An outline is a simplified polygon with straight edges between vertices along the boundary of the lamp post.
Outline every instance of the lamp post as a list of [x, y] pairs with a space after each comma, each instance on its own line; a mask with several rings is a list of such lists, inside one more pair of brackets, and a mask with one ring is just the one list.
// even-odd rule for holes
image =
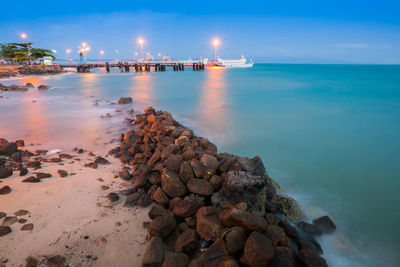
[[220, 44], [220, 41], [218, 39], [214, 39], [212, 43], [214, 47], [214, 59], [216, 63], [217, 60], [217, 49]]
[[139, 38], [138, 41], [139, 44], [141, 49], [141, 58], [142, 62], [143, 60], [144, 56], [143, 58], [143, 53], [144, 39], [143, 38]]
[[[21, 33], [20, 36], [23, 40], [27, 40], [28, 37], [26, 33]], [[28, 57], [30, 54], [30, 48], [29, 41], [27, 41], [26, 45], [27, 43]], [[29, 65], [31, 65], [31, 60], [29, 57]]]
[[89, 52], [90, 48], [87, 44], [86, 42], [82, 42], [81, 46], [77, 48], [79, 48], [79, 50], [80, 60], [81, 64], [86, 64], [86, 54]]

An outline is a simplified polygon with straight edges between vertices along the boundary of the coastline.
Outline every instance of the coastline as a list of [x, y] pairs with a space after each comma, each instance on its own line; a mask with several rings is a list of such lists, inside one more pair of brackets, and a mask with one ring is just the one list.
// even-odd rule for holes
[[24, 76], [37, 75], [50, 75], [59, 74], [63, 72], [65, 71], [61, 68], [57, 66], [52, 66], [30, 65], [32, 66], [26, 65], [0, 65], [0, 79], [12, 77]]

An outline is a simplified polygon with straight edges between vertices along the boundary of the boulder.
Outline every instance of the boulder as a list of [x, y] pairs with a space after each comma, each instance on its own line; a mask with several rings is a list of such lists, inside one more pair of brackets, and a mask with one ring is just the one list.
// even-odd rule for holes
[[173, 212], [175, 216], [184, 218], [186, 217], [190, 217], [196, 214], [197, 211], [202, 205], [199, 201], [191, 199], [185, 199], [177, 202], [173, 209]]
[[285, 247], [276, 247], [275, 250], [275, 255], [273, 259], [269, 262], [268, 267], [295, 267], [299, 265], [297, 265], [295, 256], [289, 248]]
[[328, 266], [325, 260], [321, 257], [318, 254], [315, 250], [307, 249], [302, 249], [298, 254], [298, 256], [300, 260], [305, 266], [310, 267], [326, 267]]
[[319, 227], [320, 230], [324, 233], [332, 233], [336, 228], [336, 226], [329, 216], [323, 216], [321, 217], [313, 220], [313, 222], [314, 224]]
[[119, 177], [124, 180], [130, 180], [132, 178], [131, 174], [130, 174], [128, 169], [123, 169], [123, 170], [119, 172]]
[[169, 196], [172, 197], [178, 197], [186, 195], [187, 191], [186, 187], [182, 182], [179, 177], [179, 174], [165, 168], [162, 170], [161, 179], [161, 183], [163, 191]]
[[0, 166], [0, 179], [6, 178], [12, 176], [13, 172], [10, 168], [6, 167]]
[[197, 211], [196, 216], [197, 221], [196, 222], [196, 231], [199, 236], [203, 239], [208, 240], [216, 240], [216, 238], [220, 236], [223, 228], [218, 218], [219, 210], [218, 208], [211, 206], [204, 206], [206, 207], [202, 207]]
[[182, 253], [170, 253], [165, 259], [162, 265], [162, 267], [187, 267], [189, 264], [189, 257]]
[[8, 194], [13, 190], [8, 186], [2, 186], [4, 187], [0, 188], [0, 195], [4, 195]]
[[200, 161], [204, 167], [203, 172], [203, 177], [207, 180], [211, 178], [211, 176], [215, 174], [218, 169], [219, 165], [219, 161], [213, 156], [208, 154], [203, 154], [201, 157]]
[[298, 223], [297, 222], [297, 227], [304, 231], [306, 233], [313, 235], [321, 235], [322, 233], [321, 229], [317, 226], [312, 224], [307, 223], [307, 222], [302, 221]]
[[0, 147], [0, 155], [3, 155], [10, 156], [18, 150], [18, 148], [16, 144], [12, 142], [8, 142], [10, 143], [1, 144]]
[[182, 136], [182, 135], [175, 140], [175, 144], [178, 146], [183, 147], [190, 144], [190, 141], [188, 137], [186, 136]]
[[195, 176], [199, 178], [202, 177], [203, 173], [203, 167], [199, 160], [198, 160], [194, 158], [190, 160], [190, 164], [194, 172]]
[[17, 146], [18, 147], [23, 147], [25, 144], [23, 140], [16, 140], [15, 143]]
[[218, 267], [222, 266], [227, 267], [239, 267], [239, 265], [235, 259], [231, 256], [230, 257], [225, 243], [223, 239], [222, 238], [218, 238], [202, 255], [203, 262], [205, 263], [205, 266], [210, 267]]
[[166, 195], [162, 189], [163, 188], [158, 187], [155, 191], [152, 196], [153, 200], [162, 205], [165, 206], [169, 203], [169, 199], [167, 195]]
[[4, 226], [9, 226], [17, 222], [17, 220], [18, 220], [16, 216], [8, 216], [6, 217], [5, 217], [1, 225]]
[[179, 147], [178, 146], [174, 144], [169, 144], [171, 145], [167, 145], [162, 151], [161, 155], [161, 159], [165, 159], [169, 157], [172, 154], [176, 153], [179, 149]]
[[124, 205], [124, 206], [129, 207], [135, 206], [136, 205], [138, 201], [141, 196], [141, 193], [137, 192], [134, 192], [134, 193], [127, 195]]
[[152, 155], [149, 159], [146, 164], [149, 166], [153, 166], [157, 163], [156, 162], [160, 160], [161, 156], [161, 152], [157, 149]]
[[239, 202], [246, 202], [249, 210], [254, 213], [262, 216], [265, 212], [266, 188], [266, 182], [263, 176], [257, 175], [247, 171], [230, 171], [223, 176], [224, 181], [223, 181], [220, 192], [221, 201], [220, 205], [223, 206], [229, 205], [233, 205]]
[[45, 85], [40, 85], [36, 88], [39, 90], [48, 90], [49, 88], [49, 86]]
[[4, 236], [10, 233], [11, 232], [12, 232], [11, 228], [8, 226], [0, 226], [0, 237], [3, 236]]
[[130, 97], [121, 97], [118, 102], [118, 104], [129, 104], [133, 102], [133, 99]]
[[188, 161], [183, 161], [180, 167], [179, 174], [181, 178], [182, 181], [186, 184], [188, 180], [194, 178], [194, 174], [193, 170]]
[[277, 226], [273, 225], [268, 225], [267, 229], [265, 233], [265, 234], [271, 242], [274, 247], [276, 247], [280, 246], [284, 247], [288, 246], [288, 239], [283, 229]]
[[182, 155], [171, 154], [164, 162], [164, 166], [168, 169], [175, 172], [179, 172], [183, 159]]
[[222, 177], [218, 175], [214, 175], [210, 178], [209, 183], [213, 186], [214, 190], [219, 190], [223, 181]]
[[110, 202], [115, 202], [119, 200], [119, 196], [118, 193], [116, 193], [112, 192], [108, 194], [107, 197]]
[[147, 179], [150, 183], [154, 185], [159, 184], [160, 184], [161, 180], [161, 176], [160, 176], [159, 172], [154, 171], [149, 174], [148, 173]]
[[68, 176], [68, 172], [64, 170], [58, 170], [57, 172], [60, 177], [64, 177]]
[[187, 185], [188, 190], [193, 193], [202, 195], [206, 196], [210, 196], [213, 192], [214, 189], [212, 185], [208, 182], [202, 179], [194, 178], [188, 180]]
[[243, 228], [239, 227], [234, 227], [228, 230], [230, 231], [224, 237], [226, 242], [227, 248], [228, 251], [233, 254], [238, 252], [242, 250], [244, 247], [247, 237], [246, 231]]
[[157, 217], [165, 215], [171, 215], [170, 211], [167, 210], [162, 206], [158, 204], [153, 204], [149, 212], [149, 218], [153, 220], [154, 219]]
[[250, 235], [246, 241], [244, 249], [244, 256], [249, 266], [252, 267], [267, 266], [269, 262], [273, 259], [275, 254], [274, 249], [269, 239], [259, 232], [255, 231], [250, 234]]
[[219, 214], [219, 219], [224, 226], [229, 227], [233, 227], [238, 226], [251, 231], [258, 231], [262, 232], [266, 230], [268, 225], [267, 221], [262, 217], [250, 212], [245, 211], [234, 208], [228, 208]]
[[167, 215], [162, 215], [164, 216], [159, 216], [154, 219], [149, 225], [147, 229], [150, 236], [160, 236], [163, 238], [167, 237], [175, 228], [177, 224], [173, 216]]
[[271, 199], [271, 203], [277, 205], [279, 212], [291, 221], [296, 222], [296, 223], [300, 221], [305, 218], [305, 216], [301, 209], [301, 208], [297, 201], [290, 197], [277, 194]]
[[157, 267], [161, 266], [161, 265], [164, 260], [164, 245], [161, 238], [157, 236], [153, 237], [152, 237], [147, 245], [147, 246], [142, 259], [142, 266], [145, 267]]
[[190, 255], [197, 251], [198, 247], [198, 237], [194, 229], [188, 229], [182, 233], [177, 240], [175, 246], [175, 250], [176, 252], [185, 253]]
[[33, 176], [31, 176], [23, 180], [22, 181], [22, 182], [31, 183], [37, 183], [41, 181], [40, 179]]
[[94, 161], [95, 164], [100, 165], [106, 165], [111, 164], [108, 160], [100, 156], [98, 156]]
[[20, 230], [23, 231], [28, 231], [33, 230], [34, 226], [32, 223], [28, 223], [28, 224], [23, 225]]

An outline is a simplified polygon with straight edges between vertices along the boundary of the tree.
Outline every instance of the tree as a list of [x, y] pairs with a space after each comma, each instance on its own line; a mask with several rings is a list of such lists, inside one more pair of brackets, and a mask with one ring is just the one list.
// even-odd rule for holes
[[30, 43], [15, 43], [1, 44], [0, 47], [0, 56], [4, 58], [10, 59], [14, 61], [20, 61], [33, 60], [45, 57], [46, 56], [53, 57], [51, 58], [55, 59], [54, 55], [53, 55], [51, 50], [39, 48], [31, 48], [33, 44], [33, 43], [28, 42]]
[[54, 59], [57, 58], [52, 54], [53, 52], [51, 50], [39, 48], [33, 48], [30, 50], [32, 59], [37, 59], [45, 57], [45, 56], [50, 57]]

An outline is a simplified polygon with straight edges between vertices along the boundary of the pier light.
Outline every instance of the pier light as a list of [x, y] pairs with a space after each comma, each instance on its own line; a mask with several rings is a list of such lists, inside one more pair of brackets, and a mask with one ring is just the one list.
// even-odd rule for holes
[[143, 61], [143, 50], [144, 42], [145, 42], [143, 38], [138, 38], [138, 42], [140, 46], [141, 50], [141, 58]]
[[117, 50], [116, 48], [115, 53], [117, 53], [118, 55], [119, 51], [118, 48]]
[[66, 55], [66, 59], [68, 59], [68, 55], [70, 54], [72, 50], [70, 49], [66, 49], [65, 51]]
[[216, 38], [214, 39], [213, 39], [212, 43], [214, 47], [214, 60], [217, 61], [217, 49], [220, 44], [220, 40]]
[[104, 55], [104, 50], [100, 50], [100, 55]]
[[21, 32], [20, 37], [25, 40], [26, 38], [27, 40], [27, 36], [28, 37], [26, 33], [22, 33]]

